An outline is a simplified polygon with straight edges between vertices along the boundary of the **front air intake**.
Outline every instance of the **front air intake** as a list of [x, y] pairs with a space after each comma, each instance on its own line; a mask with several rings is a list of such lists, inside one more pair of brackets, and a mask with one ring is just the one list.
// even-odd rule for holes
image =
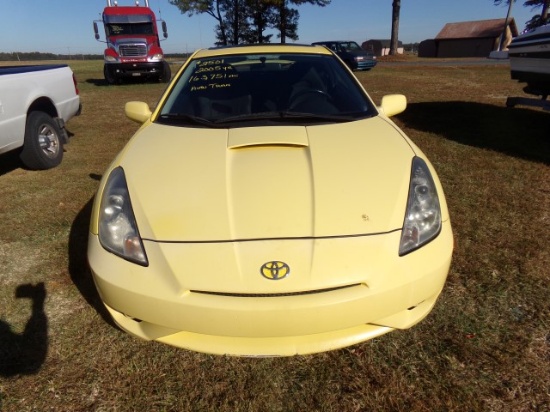
[[332, 292], [344, 289], [349, 289], [353, 288], [362, 287], [366, 285], [358, 283], [358, 284], [345, 285], [337, 287], [322, 289], [305, 291], [284, 293], [227, 293], [210, 291], [196, 290], [191, 290], [192, 293], [221, 296], [234, 297], [254, 298], [263, 297], [261, 298], [270, 297], [277, 297], [300, 296], [309, 295]]

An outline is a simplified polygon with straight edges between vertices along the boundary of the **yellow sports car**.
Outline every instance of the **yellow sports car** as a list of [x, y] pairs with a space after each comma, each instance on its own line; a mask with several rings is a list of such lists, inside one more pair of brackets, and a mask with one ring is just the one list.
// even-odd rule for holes
[[443, 191], [432, 165], [410, 139], [388, 118], [406, 109], [406, 98], [401, 95], [386, 95], [377, 108], [344, 62], [322, 46], [256, 45], [196, 51], [182, 66], [153, 112], [144, 102], [127, 102], [126, 115], [143, 124], [106, 171], [96, 197], [91, 219], [88, 254], [89, 262], [100, 297], [115, 321], [126, 333], [205, 353], [250, 356], [278, 356], [313, 353], [350, 346], [396, 329], [408, 328], [423, 319], [433, 307], [443, 287], [450, 265], [454, 239]]

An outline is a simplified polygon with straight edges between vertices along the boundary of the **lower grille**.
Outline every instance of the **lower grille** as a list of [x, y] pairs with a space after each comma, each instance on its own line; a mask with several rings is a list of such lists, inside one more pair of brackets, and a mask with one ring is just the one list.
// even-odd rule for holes
[[295, 292], [288, 293], [266, 294], [262, 294], [232, 293], [228, 293], [207, 291], [195, 290], [191, 290], [192, 293], [196, 293], [210, 295], [232, 297], [250, 297], [254, 298], [259, 297], [278, 297], [295, 296], [299, 296], [317, 294], [330, 292], [338, 290], [357, 287], [363, 285], [360, 283], [356, 283], [358, 284], [353, 284], [331, 288], [315, 290]]

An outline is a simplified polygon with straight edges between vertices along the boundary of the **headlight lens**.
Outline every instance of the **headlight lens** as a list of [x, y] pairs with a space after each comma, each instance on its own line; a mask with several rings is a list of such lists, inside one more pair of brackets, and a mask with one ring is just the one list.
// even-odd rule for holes
[[441, 229], [441, 212], [440, 205], [435, 185], [433, 179], [426, 163], [420, 157], [414, 157], [412, 164], [411, 177], [406, 212], [402, 232], [399, 250], [399, 255], [402, 256], [424, 245], [436, 237], [439, 233]]
[[148, 61], [151, 62], [155, 62], [162, 61], [163, 57], [163, 54], [161, 53], [156, 53], [148, 58]]
[[144, 266], [148, 266], [148, 262], [141, 238], [136, 223], [123, 170], [120, 166], [112, 171], [107, 181], [101, 201], [99, 215], [99, 240], [103, 247], [113, 253], [127, 260]]

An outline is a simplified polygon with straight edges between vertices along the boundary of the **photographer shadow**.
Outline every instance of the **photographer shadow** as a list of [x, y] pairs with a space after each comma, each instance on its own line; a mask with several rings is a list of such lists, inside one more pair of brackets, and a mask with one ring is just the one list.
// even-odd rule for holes
[[17, 375], [28, 375], [37, 373], [44, 362], [48, 351], [48, 321], [44, 309], [44, 304], [46, 296], [46, 292], [44, 283], [39, 283], [35, 285], [27, 284], [18, 286], [15, 294], [16, 298], [27, 298], [31, 300], [32, 304], [32, 313], [22, 333], [15, 333], [7, 322], [0, 320], [0, 376], [5, 377], [11, 377]]

